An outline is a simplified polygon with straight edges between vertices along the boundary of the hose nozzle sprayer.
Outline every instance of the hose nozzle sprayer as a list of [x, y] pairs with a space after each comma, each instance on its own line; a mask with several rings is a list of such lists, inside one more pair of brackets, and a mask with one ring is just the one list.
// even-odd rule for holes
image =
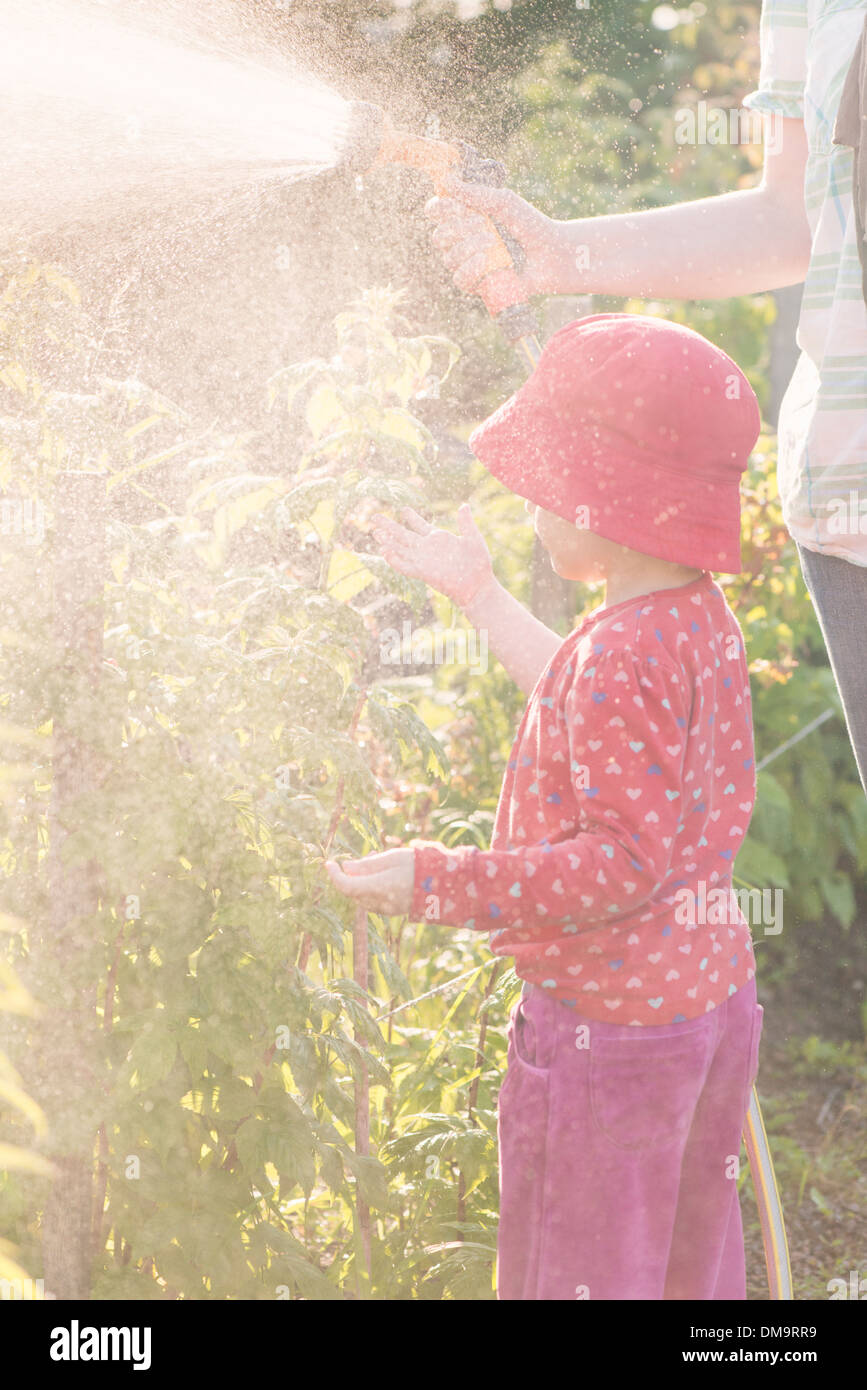
[[[436, 193], [445, 192], [450, 177], [498, 188], [506, 184], [506, 170], [499, 161], [484, 158], [471, 146], [460, 141], [450, 142], [412, 135], [394, 129], [381, 109], [369, 102], [353, 102], [350, 108], [339, 164], [343, 170], [360, 174], [380, 165], [399, 164], [419, 170], [429, 177]], [[532, 368], [540, 354], [538, 321], [526, 301], [526, 292], [517, 276], [525, 261], [523, 249], [506, 233], [491, 222], [492, 235], [488, 267], [477, 292], [511, 344], [525, 356]]]

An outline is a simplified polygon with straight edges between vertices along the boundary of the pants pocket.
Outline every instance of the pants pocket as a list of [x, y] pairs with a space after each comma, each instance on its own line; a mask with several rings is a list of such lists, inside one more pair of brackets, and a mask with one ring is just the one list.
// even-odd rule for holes
[[679, 1037], [671, 1034], [655, 1039], [647, 1029], [633, 1039], [591, 1038], [590, 1059], [590, 1103], [595, 1126], [609, 1142], [624, 1150], [646, 1150], [684, 1142], [710, 1066], [713, 1030], [704, 1027]]
[[535, 994], [522, 996], [513, 1011], [507, 1034], [509, 1045], [509, 1065], [546, 1075], [551, 1069], [556, 1048], [557, 1025], [551, 1007], [562, 1008], [560, 1004]]

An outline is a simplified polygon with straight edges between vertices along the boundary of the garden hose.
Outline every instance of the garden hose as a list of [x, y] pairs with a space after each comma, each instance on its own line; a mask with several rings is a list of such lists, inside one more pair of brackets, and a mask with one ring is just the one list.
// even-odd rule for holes
[[[471, 145], [411, 135], [395, 130], [379, 107], [367, 102], [354, 102], [351, 106], [339, 164], [359, 174], [379, 165], [396, 163], [417, 169], [429, 177], [437, 194], [446, 193], [448, 181], [453, 178], [500, 188], [506, 184], [506, 169], [497, 161], [483, 158]], [[493, 233], [488, 254], [488, 268], [476, 291], [504, 334], [526, 365], [533, 371], [541, 355], [540, 330], [535, 313], [526, 301], [526, 292], [518, 276], [526, 261], [523, 249], [505, 232], [491, 221]], [[752, 1087], [743, 1133], [760, 1219], [770, 1297], [773, 1301], [793, 1299], [791, 1269], [782, 1206], [756, 1088]]]
[[782, 1206], [756, 1088], [751, 1089], [750, 1100], [743, 1135], [753, 1181], [761, 1227], [770, 1298], [773, 1301], [793, 1299], [791, 1268]]

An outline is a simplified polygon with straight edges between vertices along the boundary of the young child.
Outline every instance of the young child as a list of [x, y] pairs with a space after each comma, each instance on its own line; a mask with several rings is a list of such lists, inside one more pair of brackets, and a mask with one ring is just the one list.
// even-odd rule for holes
[[732, 867], [753, 811], [755, 778], [749, 680], [741, 630], [711, 572], [740, 570], [739, 480], [759, 431], [759, 411], [749, 382], [728, 356], [689, 328], [639, 315], [599, 314], [569, 324], [550, 340], [530, 381], [475, 431], [470, 444], [485, 466], [526, 501], [555, 571], [566, 578], [605, 585], [605, 598], [562, 643], [496, 582], [485, 544], [463, 507], [458, 537], [430, 526], [414, 513], [376, 523], [383, 554], [401, 573], [422, 577], [459, 603], [521, 687], [530, 693], [504, 778], [490, 851], [425, 843], [328, 867], [334, 884], [369, 908], [488, 931], [494, 954], [512, 956], [525, 988], [509, 1024], [508, 1070], [499, 1098], [500, 1194], [498, 1297], [505, 1299], [744, 1299], [745, 1261], [736, 1182], [741, 1131], [757, 1066], [762, 1010], [757, 1004], [750, 930], [731, 890]]

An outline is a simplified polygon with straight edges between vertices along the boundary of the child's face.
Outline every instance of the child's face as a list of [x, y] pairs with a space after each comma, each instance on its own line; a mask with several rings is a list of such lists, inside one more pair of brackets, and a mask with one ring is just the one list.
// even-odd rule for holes
[[557, 574], [566, 579], [592, 584], [605, 581], [615, 553], [623, 553], [626, 549], [585, 528], [576, 527], [562, 518], [529, 502], [525, 502], [526, 511], [533, 517], [534, 529], [550, 558], [552, 567]]

